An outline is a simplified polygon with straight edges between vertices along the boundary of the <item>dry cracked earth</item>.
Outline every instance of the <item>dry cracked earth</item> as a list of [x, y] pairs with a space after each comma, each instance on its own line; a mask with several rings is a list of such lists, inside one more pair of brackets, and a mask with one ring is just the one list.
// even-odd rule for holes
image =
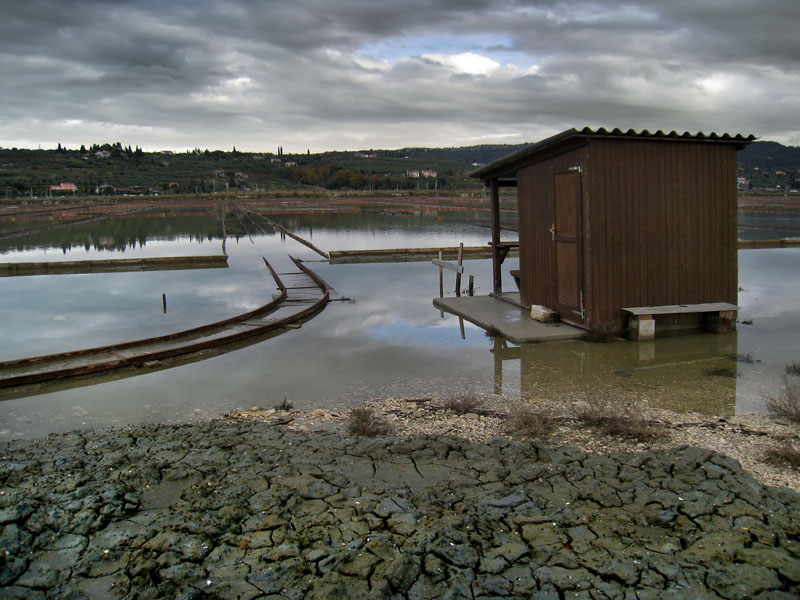
[[693, 447], [603, 457], [570, 448], [497, 440], [483, 445], [440, 436], [375, 439], [350, 437], [337, 433], [300, 433], [253, 420], [222, 419], [203, 423], [174, 426], [156, 425], [74, 433], [0, 444], [0, 598], [125, 599], [377, 598], [398, 599], [452, 598], [621, 599], [706, 598], [779, 600], [800, 597], [800, 496], [790, 490], [762, 486], [728, 457]]

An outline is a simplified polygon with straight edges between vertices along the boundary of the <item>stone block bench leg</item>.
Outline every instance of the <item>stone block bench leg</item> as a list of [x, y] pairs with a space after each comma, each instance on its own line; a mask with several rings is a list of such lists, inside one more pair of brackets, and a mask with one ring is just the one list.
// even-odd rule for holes
[[653, 315], [641, 314], [641, 315], [632, 315], [629, 320], [629, 337], [633, 340], [637, 341], [652, 340], [655, 336], [655, 321]]
[[728, 333], [735, 331], [736, 311], [728, 310], [708, 313], [706, 323], [706, 327], [708, 331], [721, 334]]

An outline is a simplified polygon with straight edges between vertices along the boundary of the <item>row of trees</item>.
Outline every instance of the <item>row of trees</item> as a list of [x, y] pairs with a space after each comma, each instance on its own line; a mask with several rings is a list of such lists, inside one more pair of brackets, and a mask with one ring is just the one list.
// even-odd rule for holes
[[345, 168], [326, 165], [319, 166], [309, 165], [294, 169], [293, 175], [296, 183], [306, 185], [323, 187], [327, 189], [340, 189], [344, 188], [357, 189], [411, 189], [441, 187], [447, 187], [447, 178], [439, 178], [435, 181], [429, 181], [425, 179], [416, 179], [390, 174], [370, 174]]

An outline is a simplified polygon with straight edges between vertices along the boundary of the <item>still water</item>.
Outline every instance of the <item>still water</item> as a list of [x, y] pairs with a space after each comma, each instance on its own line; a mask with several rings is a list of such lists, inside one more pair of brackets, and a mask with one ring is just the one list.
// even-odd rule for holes
[[[467, 392], [544, 402], [549, 398], [570, 399], [609, 396], [671, 408], [722, 414], [763, 411], [763, 393], [778, 389], [786, 364], [800, 360], [798, 249], [740, 251], [740, 322], [738, 334], [721, 336], [706, 334], [660, 339], [644, 345], [626, 342], [602, 344], [573, 341], [516, 346], [493, 341], [476, 327], [453, 316], [440, 313], [430, 302], [438, 292], [438, 270], [428, 262], [349, 264], [330, 265], [306, 247], [273, 231], [228, 229], [229, 269], [0, 278], [2, 337], [0, 360], [99, 345], [176, 331], [251, 310], [270, 300], [276, 289], [261, 260], [263, 255], [281, 272], [290, 270], [289, 254], [303, 259], [348, 302], [334, 302], [299, 330], [181, 366], [69, 389], [39, 388], [27, 396], [0, 401], [0, 439], [35, 437], [70, 429], [141, 422], [177, 422], [218, 415], [240, 408], [272, 406], [287, 398], [298, 408], [340, 408], [382, 397], [448, 396]], [[0, 262], [220, 254], [219, 222], [210, 216], [184, 219], [143, 217], [88, 224], [0, 242]], [[490, 232], [473, 224], [477, 215], [390, 215], [368, 212], [282, 215], [273, 219], [325, 250], [486, 244]], [[466, 261], [466, 273], [475, 275], [478, 295], [491, 291], [490, 260]], [[453, 274], [446, 277], [446, 294], [453, 295]], [[168, 295], [168, 313], [162, 313], [161, 294]], [[504, 269], [517, 268], [517, 259], [507, 259]], [[506, 274], [504, 289], [514, 286]]]

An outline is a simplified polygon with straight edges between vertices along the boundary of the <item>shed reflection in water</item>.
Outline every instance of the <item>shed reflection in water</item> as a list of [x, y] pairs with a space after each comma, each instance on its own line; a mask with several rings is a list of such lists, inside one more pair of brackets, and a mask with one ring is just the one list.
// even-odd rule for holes
[[541, 344], [510, 345], [500, 338], [495, 338], [491, 351], [493, 356], [495, 392], [502, 395], [509, 362], [519, 362], [519, 396], [530, 401], [557, 399], [564, 401], [585, 399], [623, 401], [680, 411], [695, 411], [716, 414], [732, 414], [736, 408], [737, 338], [736, 333], [723, 335], [701, 334], [691, 336], [669, 337], [641, 343], [593, 343], [578, 341], [549, 342]]

